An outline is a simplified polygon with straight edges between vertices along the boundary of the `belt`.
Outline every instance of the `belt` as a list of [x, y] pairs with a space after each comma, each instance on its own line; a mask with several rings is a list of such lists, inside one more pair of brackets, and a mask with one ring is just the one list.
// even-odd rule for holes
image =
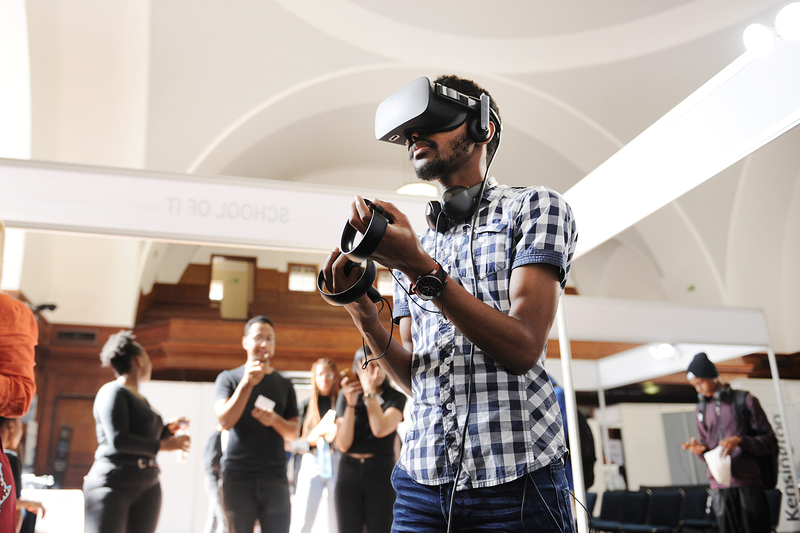
[[142, 470], [153, 467], [158, 468], [158, 465], [155, 458], [148, 458], [141, 457], [137, 458], [109, 460], [116, 465], [125, 467], [126, 466], [131, 466], [136, 467]]
[[158, 467], [156, 460], [153, 458], [140, 458], [135, 462], [139, 469], [143, 469], [153, 467]]

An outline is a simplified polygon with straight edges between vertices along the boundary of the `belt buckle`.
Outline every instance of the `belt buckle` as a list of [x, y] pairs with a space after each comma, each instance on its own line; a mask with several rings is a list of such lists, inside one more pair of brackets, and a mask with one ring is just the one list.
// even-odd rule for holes
[[139, 469], [147, 469], [145, 468], [156, 466], [156, 463], [154, 459], [138, 458], [137, 461], [137, 465]]

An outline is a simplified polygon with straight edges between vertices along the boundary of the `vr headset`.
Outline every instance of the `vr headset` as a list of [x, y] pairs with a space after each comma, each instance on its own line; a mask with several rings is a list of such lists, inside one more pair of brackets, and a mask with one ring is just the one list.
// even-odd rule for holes
[[434, 83], [424, 76], [408, 84], [383, 101], [377, 108], [375, 122], [375, 135], [378, 140], [402, 145], [406, 144], [406, 132], [411, 131], [426, 133], [434, 133], [452, 130], [469, 120], [468, 131], [475, 142], [486, 142], [491, 136], [489, 122], [494, 120], [498, 132], [501, 125], [498, 117], [490, 107], [490, 99], [485, 93], [478, 99], [461, 93], [443, 85]]

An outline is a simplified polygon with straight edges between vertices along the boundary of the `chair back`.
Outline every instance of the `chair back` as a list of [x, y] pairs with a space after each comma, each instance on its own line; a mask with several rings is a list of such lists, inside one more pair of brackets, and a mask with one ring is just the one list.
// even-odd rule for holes
[[586, 508], [589, 515], [593, 515], [593, 514], [597, 499], [597, 493], [587, 492], [586, 495]]
[[681, 517], [685, 519], [702, 520], [710, 519], [709, 495], [708, 490], [694, 489], [685, 490], [684, 497], [684, 503]]
[[623, 491], [605, 491], [602, 496], [602, 499], [600, 513], [598, 518], [605, 520], [619, 520], [621, 515], [623, 502]]
[[642, 491], [626, 491], [623, 496], [622, 501], [622, 511], [620, 517], [621, 522], [627, 524], [641, 524], [645, 523], [647, 514], [648, 507], [649, 493]]
[[657, 526], [663, 526], [675, 529], [679, 525], [681, 518], [681, 512], [684, 494], [682, 490], [664, 490], [651, 492], [647, 515], [647, 524]]

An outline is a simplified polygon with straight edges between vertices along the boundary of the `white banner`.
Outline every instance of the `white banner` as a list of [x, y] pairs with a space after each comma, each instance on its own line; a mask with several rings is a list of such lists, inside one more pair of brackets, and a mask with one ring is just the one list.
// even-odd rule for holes
[[246, 178], [197, 176], [0, 159], [0, 218], [10, 227], [129, 236], [175, 241], [241, 245], [282, 249], [328, 251], [339, 245], [352, 200], [357, 193], [366, 198], [378, 197], [395, 203], [409, 218], [417, 231], [425, 229], [424, 210], [427, 199], [373, 191]]
[[[776, 404], [764, 404], [763, 408], [777, 437], [780, 450], [779, 463], [779, 472], [777, 488], [781, 490], [782, 494], [780, 517], [777, 531], [781, 533], [796, 532], [800, 531], [800, 501], [798, 501], [798, 489], [796, 485], [795, 468], [791, 463], [787, 451], [788, 446], [791, 446], [791, 439], [782, 421]], [[787, 416], [791, 417], [791, 413], [798, 414], [798, 405], [786, 405]]]

